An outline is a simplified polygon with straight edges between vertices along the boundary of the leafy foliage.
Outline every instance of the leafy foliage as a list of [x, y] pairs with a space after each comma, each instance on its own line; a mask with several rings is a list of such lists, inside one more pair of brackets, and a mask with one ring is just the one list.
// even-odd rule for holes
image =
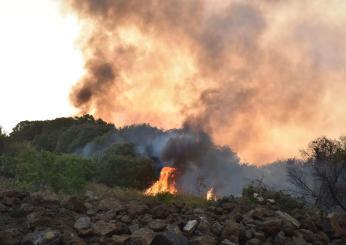
[[98, 182], [103, 183], [109, 186], [116, 186], [129, 187], [141, 189], [145, 188], [154, 181], [155, 177], [155, 171], [152, 160], [145, 157], [137, 156], [134, 149], [134, 146], [130, 144], [115, 144], [107, 150], [104, 154], [97, 159], [97, 174], [96, 174]]
[[92, 161], [73, 155], [58, 155], [54, 153], [46, 151], [38, 151], [28, 144], [15, 142], [10, 146], [7, 153], [0, 157], [0, 172], [1, 176], [15, 179], [18, 182], [29, 184], [35, 189], [49, 188], [56, 192], [74, 192], [82, 189], [91, 178], [94, 166]]
[[3, 153], [5, 145], [6, 135], [2, 132], [2, 128], [0, 126], [0, 155]]
[[58, 118], [53, 120], [39, 121], [23, 121], [17, 124], [10, 135], [10, 138], [15, 141], [25, 141], [30, 142], [39, 150], [55, 151], [61, 153], [70, 153], [85, 145], [95, 137], [115, 129], [114, 124], [108, 124], [101, 120], [95, 120], [93, 116], [89, 115], [85, 115], [81, 117], [71, 118]]

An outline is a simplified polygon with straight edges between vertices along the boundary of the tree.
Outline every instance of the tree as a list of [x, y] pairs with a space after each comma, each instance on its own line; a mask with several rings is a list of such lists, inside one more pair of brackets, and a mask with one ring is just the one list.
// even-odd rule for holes
[[288, 175], [289, 179], [298, 189], [301, 193], [308, 196], [314, 201], [316, 205], [331, 208], [338, 207], [346, 212], [346, 138], [342, 138], [339, 140], [333, 140], [323, 137], [312, 142], [307, 149], [303, 153], [306, 162], [300, 163], [292, 163], [288, 164]]
[[5, 144], [6, 135], [2, 132], [2, 128], [0, 126], [0, 155], [2, 154], [4, 150]]
[[129, 144], [115, 144], [107, 150], [104, 153], [97, 161], [97, 169], [96, 173], [97, 181], [112, 187], [115, 186], [128, 187], [142, 189], [146, 188], [154, 181], [156, 176], [155, 171], [152, 160], [148, 158], [140, 156], [137, 156], [133, 145]]

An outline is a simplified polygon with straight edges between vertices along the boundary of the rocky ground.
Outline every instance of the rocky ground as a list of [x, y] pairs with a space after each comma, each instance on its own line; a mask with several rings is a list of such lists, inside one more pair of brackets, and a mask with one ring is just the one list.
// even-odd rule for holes
[[280, 211], [274, 199], [261, 200], [257, 203], [250, 205], [241, 198], [225, 198], [216, 202], [211, 202], [206, 207], [193, 208], [183, 203], [166, 204], [151, 201], [146, 202], [144, 197], [142, 201], [124, 201], [114, 197], [98, 198], [95, 193], [88, 191], [84, 198], [72, 196], [61, 201], [44, 193], [29, 193], [14, 191], [1, 191], [0, 196], [0, 244], [131, 244], [135, 245], [156, 244], [167, 244], [178, 245], [191, 244], [196, 245], [269, 244], [346, 244], [346, 215], [334, 215], [324, 216], [319, 211], [310, 209], [296, 209], [289, 213]]

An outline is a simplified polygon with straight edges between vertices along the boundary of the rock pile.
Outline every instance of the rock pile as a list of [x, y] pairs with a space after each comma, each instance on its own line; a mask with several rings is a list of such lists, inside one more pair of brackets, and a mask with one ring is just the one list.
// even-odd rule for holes
[[219, 244], [223, 245], [244, 244], [254, 245], [261, 244], [338, 244], [342, 245], [346, 244], [346, 216], [333, 214], [328, 216], [324, 215], [318, 210], [308, 209], [298, 209], [288, 213], [279, 210], [274, 200], [264, 200], [252, 205], [240, 198], [225, 198], [216, 202], [212, 202], [205, 208], [193, 208], [183, 203], [168, 205], [156, 202], [134, 201], [121, 201], [115, 198], [110, 198], [99, 200], [95, 194], [88, 192], [85, 198], [70, 197], [61, 202], [51, 194], [43, 193], [27, 193], [15, 191], [0, 192], [0, 244], [74, 244], [78, 245], [89, 244], [119, 244], [142, 245], [157, 244], [180, 245], [188, 244], [195, 245], [210, 245]]

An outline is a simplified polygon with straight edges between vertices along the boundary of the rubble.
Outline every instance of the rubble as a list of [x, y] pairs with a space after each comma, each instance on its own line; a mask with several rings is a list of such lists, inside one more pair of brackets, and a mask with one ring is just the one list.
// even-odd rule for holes
[[53, 198], [37, 194], [31, 195], [27, 193], [12, 191], [0, 192], [0, 244], [128, 244], [141, 244], [145, 245], [158, 244], [185, 245], [183, 244], [208, 245], [220, 244], [224, 245], [245, 244], [253, 245], [260, 244], [346, 244], [346, 219], [344, 214], [327, 214], [305, 208], [297, 208], [291, 212], [280, 210], [275, 201], [264, 200], [255, 204], [247, 203], [241, 198], [224, 198], [214, 202], [208, 202], [208, 206], [190, 207], [185, 204], [163, 204], [159, 202], [129, 201], [120, 200], [115, 197], [106, 199], [95, 198], [96, 194], [89, 193], [82, 198], [78, 197], [70, 197], [60, 202]]

